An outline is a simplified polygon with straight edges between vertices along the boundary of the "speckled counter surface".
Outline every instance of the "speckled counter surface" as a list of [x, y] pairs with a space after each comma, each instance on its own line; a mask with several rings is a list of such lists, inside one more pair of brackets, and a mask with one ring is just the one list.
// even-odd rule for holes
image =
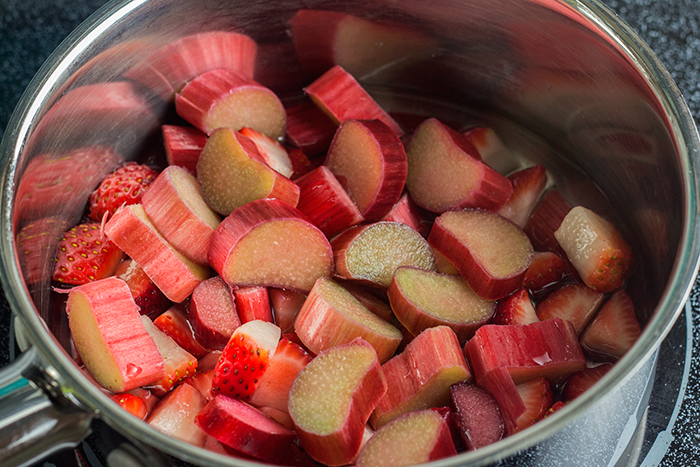
[[[695, 284], [689, 304], [660, 350], [660, 359], [650, 406], [646, 416], [646, 430], [633, 464], [648, 466], [700, 466], [700, 283]], [[82, 21], [104, 4], [105, 0], [0, 0], [0, 137], [3, 132], [12, 112], [24, 89], [43, 62], [63, 39]], [[686, 100], [696, 122], [700, 122], [700, 3], [696, 0], [605, 0], [607, 4], [635, 29], [655, 52], [673, 77]], [[13, 346], [10, 340], [10, 311], [0, 292], [0, 366], [5, 365], [13, 356]], [[66, 458], [59, 456], [46, 465], [63, 465]]]

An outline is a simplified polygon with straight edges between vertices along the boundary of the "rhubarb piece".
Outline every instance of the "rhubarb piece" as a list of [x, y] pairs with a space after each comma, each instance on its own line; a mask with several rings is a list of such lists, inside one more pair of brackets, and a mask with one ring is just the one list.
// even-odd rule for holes
[[297, 208], [306, 216], [308, 220], [319, 228], [328, 238], [332, 238], [347, 228], [362, 223], [365, 219], [353, 201], [330, 170], [326, 166], [321, 166], [295, 180], [300, 190], [299, 202]]
[[490, 323], [495, 324], [507, 325], [512, 324], [524, 325], [533, 323], [540, 320], [529, 296], [528, 292], [524, 289], [520, 289], [509, 296], [499, 301], [494, 315]]
[[503, 142], [493, 128], [487, 127], [474, 127], [462, 133], [467, 139], [477, 150], [483, 162], [501, 174], [506, 174], [515, 171], [520, 163], [517, 157]]
[[400, 331], [368, 310], [347, 290], [329, 278], [322, 277], [317, 280], [297, 316], [294, 325], [295, 332], [307, 348], [317, 354], [332, 347], [350, 342], [359, 336], [375, 348], [379, 362], [383, 363], [392, 357], [402, 339]]
[[184, 119], [208, 135], [218, 128], [227, 128], [238, 131], [245, 127], [254, 129], [274, 139], [282, 138], [285, 133], [286, 115], [285, 110], [280, 100], [272, 91], [249, 78], [227, 69], [219, 69], [206, 72], [193, 79], [176, 95], [176, 112]]
[[359, 120], [349, 119], [341, 123], [332, 141], [324, 163], [336, 177], [347, 191], [364, 217], [370, 221], [379, 220], [399, 200], [406, 181], [407, 169], [406, 153], [401, 142], [394, 132], [384, 123], [378, 120]]
[[259, 459], [273, 462], [280, 461], [285, 455], [295, 437], [295, 433], [269, 418], [257, 409], [239, 400], [222, 395], [218, 395], [202, 409], [200, 413], [196, 416], [195, 423], [210, 436], [231, 448]]
[[430, 245], [445, 256], [449, 261], [455, 265], [467, 282], [480, 297], [491, 300], [497, 300], [506, 296], [519, 288], [532, 259], [534, 251], [531, 244], [524, 232], [516, 225], [495, 213], [479, 210], [448, 211], [437, 218], [428, 238]]
[[161, 314], [171, 303], [137, 263], [128, 257], [120, 263], [113, 274], [126, 282], [136, 303], [139, 307], [141, 314], [148, 316], [153, 319]]
[[281, 338], [273, 355], [269, 360], [267, 369], [262, 376], [250, 400], [254, 406], [272, 408], [288, 414], [287, 404], [291, 387], [297, 375], [312, 359], [311, 355], [299, 345], [286, 338]]
[[166, 434], [200, 447], [205, 445], [206, 435], [195, 423], [195, 418], [206, 405], [206, 400], [194, 387], [188, 384], [182, 384], [166, 395], [157, 405], [147, 420], [149, 425]]
[[304, 101], [286, 109], [287, 126], [286, 133], [287, 139], [295, 146], [310, 156], [325, 152], [328, 148], [337, 128], [336, 124], [320, 109], [310, 100], [304, 100]]
[[148, 408], [145, 401], [142, 398], [127, 392], [111, 395], [110, 399], [117, 403], [120, 407], [141, 420], [145, 420], [148, 414]]
[[504, 436], [504, 422], [495, 399], [489, 392], [467, 381], [454, 384], [451, 388], [451, 408], [461, 439], [469, 452], [499, 441]]
[[188, 317], [197, 341], [205, 348], [209, 350], [222, 350], [235, 330], [242, 324], [237, 311], [232, 292], [229, 287], [221, 277], [216, 276], [202, 282], [193, 290]]
[[195, 128], [173, 125], [162, 125], [162, 133], [166, 157], [168, 164], [183, 167], [196, 174], [196, 170], [197, 162], [207, 140], [207, 135]]
[[185, 169], [177, 166], [169, 166], [152, 183], [143, 197], [142, 204], [147, 215], [160, 234], [181, 253], [198, 264], [206, 264], [209, 241], [214, 231], [220, 222], [220, 218], [207, 204], [202, 197], [197, 179]]
[[349, 291], [360, 303], [373, 313], [385, 321], [390, 322], [395, 321], [393, 311], [386, 298], [382, 298], [365, 289], [350, 283], [346, 283], [342, 286]]
[[516, 388], [527, 410], [517, 418], [515, 432], [521, 431], [533, 425], [543, 418], [553, 403], [553, 394], [549, 381], [543, 377], [540, 377], [517, 385]]
[[367, 442], [360, 452], [355, 465], [359, 467], [386, 467], [407, 466], [429, 462], [452, 456], [457, 454], [447, 420], [438, 413], [432, 410], [423, 410], [405, 414], [379, 429]]
[[614, 293], [603, 306], [581, 337], [581, 344], [587, 353], [598, 359], [615, 361], [623, 356], [634, 344], [641, 334], [641, 328], [635, 313], [632, 301], [625, 291], [621, 290]]
[[170, 337], [181, 347], [198, 359], [203, 357], [209, 353], [194, 337], [194, 333], [190, 324], [182, 310], [178, 306], [173, 306], [152, 321], [161, 331]]
[[304, 90], [316, 105], [324, 111], [337, 125], [349, 119], [368, 120], [376, 119], [382, 121], [399, 137], [405, 134], [400, 127], [374, 100], [351, 75], [340, 66], [333, 66]]
[[407, 193], [404, 193], [397, 202], [380, 220], [404, 223], [418, 232], [424, 237], [427, 237], [430, 231], [432, 223], [426, 217], [410, 198]]
[[252, 201], [264, 198], [277, 198], [295, 207], [299, 198], [299, 187], [285, 177], [269, 167], [264, 163], [254, 143], [243, 135], [229, 128], [220, 128], [211, 135], [200, 156], [197, 167], [197, 178], [200, 184], [202, 196], [211, 208], [222, 215], [228, 215], [237, 208]]
[[395, 270], [402, 266], [412, 266], [428, 270], [436, 270], [435, 260], [430, 246], [423, 237], [405, 224], [394, 222], [377, 222], [377, 223], [350, 228], [332, 240], [333, 251], [336, 270], [336, 276], [377, 287], [385, 288], [389, 286]]
[[263, 160], [268, 166], [287, 178], [291, 178], [294, 171], [291, 160], [285, 148], [280, 143], [252, 128], [244, 127], [240, 131], [241, 134], [247, 137], [254, 142]]
[[214, 377], [212, 381], [212, 395], [223, 394], [227, 396], [249, 401], [256, 389], [262, 376], [266, 373], [270, 360], [275, 354], [281, 334], [279, 327], [269, 322], [255, 320], [244, 324], [237, 328], [226, 345], [216, 365]]
[[625, 284], [632, 270], [633, 262], [633, 254], [631, 249], [616, 229], [613, 224], [593, 212], [581, 206], [576, 206], [566, 216], [559, 227], [554, 233], [555, 237], [585, 284], [589, 287], [602, 293], [607, 293], [617, 290]]
[[431, 118], [423, 122], [416, 130], [406, 148], [408, 163], [407, 189], [415, 203], [422, 208], [438, 213], [461, 208], [480, 208], [496, 211], [504, 205], [511, 195], [512, 187], [509, 180], [480, 161], [476, 149], [460, 134], [435, 119]]
[[125, 282], [115, 277], [110, 277], [73, 288], [70, 292], [66, 304], [66, 310], [72, 337], [77, 351], [90, 374], [104, 387], [114, 392], [123, 392], [136, 387], [152, 384], [162, 379], [165, 373], [164, 361], [155, 343], [146, 330], [141, 320], [139, 311]]
[[260, 320], [272, 323], [274, 322], [270, 304], [268, 290], [264, 287], [242, 287], [232, 290], [234, 297], [238, 315], [242, 324], [255, 320]]
[[510, 220], [522, 228], [526, 223], [545, 189], [547, 182], [547, 176], [544, 166], [538, 165], [524, 169], [514, 173], [508, 177], [513, 188], [513, 192], [508, 200], [500, 209], [497, 213]]
[[298, 313], [306, 299], [306, 295], [296, 292], [288, 290], [275, 288], [268, 288], [270, 303], [274, 317], [274, 321], [281, 329], [283, 333], [293, 332], [294, 326], [294, 321]]
[[329, 276], [333, 270], [333, 261], [332, 250], [328, 241], [321, 231], [306, 220], [300, 212], [283, 202], [275, 199], [264, 199], [249, 203], [237, 209], [222, 222], [212, 237], [208, 258], [210, 263], [226, 282], [232, 286], [259, 286], [285, 288], [301, 292], [308, 293], [317, 279], [323, 276]]
[[383, 377], [382, 370], [373, 347], [359, 337], [350, 343], [332, 348], [320, 354], [299, 372], [290, 390], [288, 408], [303, 449], [316, 460], [330, 466], [340, 466], [350, 464], [355, 458], [360, 448], [367, 420], [378, 401], [387, 390], [387, 383]]
[[589, 389], [603, 377], [613, 366], [611, 363], [604, 363], [593, 367], [589, 367], [574, 373], [569, 377], [562, 392], [561, 398], [563, 402], [569, 402], [575, 399]]
[[165, 364], [165, 376], [159, 381], [151, 385], [150, 388], [158, 397], [161, 397], [170, 391], [175, 386], [193, 376], [196, 372], [198, 362], [196, 358], [180, 346], [170, 337], [162, 331], [146, 316], [141, 315], [141, 319], [147, 331], [156, 344]]
[[401, 415], [412, 411], [449, 405], [450, 386], [460, 381], [470, 380], [471, 376], [462, 351], [454, 331], [445, 326], [426, 329], [408, 344], [403, 352], [390, 360], [381, 367], [390, 389], [379, 402], [370, 420], [372, 426], [377, 429]]
[[65, 232], [59, 243], [52, 277], [54, 281], [68, 284], [79, 285], [108, 277], [114, 274], [124, 255], [122, 251], [111, 241], [102, 234], [100, 224], [91, 222], [73, 227]]
[[307, 174], [312, 170], [320, 165], [322, 161], [322, 158], [316, 158], [313, 163], [300, 149], [290, 148], [288, 152], [293, 169], [293, 173], [291, 179], [295, 181], [300, 177]]
[[572, 207], [555, 188], [546, 193], [542, 200], [532, 213], [524, 228], [534, 247], [538, 251], [552, 251], [564, 257], [564, 252], [553, 234], [560, 226], [563, 220]]
[[476, 329], [488, 321], [494, 313], [497, 303], [480, 298], [460, 276], [445, 275], [412, 267], [399, 267], [395, 272], [387, 293], [392, 309], [397, 318], [414, 336], [428, 328], [444, 324], [453, 330], [462, 344], [472, 337]]
[[110, 239], [122, 250], [142, 267], [144, 271], [169, 300], [179, 303], [188, 297], [199, 283], [208, 277], [209, 273], [208, 269], [191, 261], [177, 251], [161, 236], [148, 218], [141, 204], [122, 207], [113, 215], [104, 227], [104, 231]]
[[503, 419], [506, 436], [517, 432], [518, 419], [527, 411], [527, 407], [522, 399], [515, 383], [505, 367], [500, 367], [490, 371], [481, 377], [479, 385], [489, 391], [496, 401]]
[[563, 382], [572, 373], [586, 367], [585, 359], [572, 324], [559, 318], [537, 322], [527, 325], [485, 325], [478, 329], [473, 338], [465, 345], [465, 352], [476, 380], [480, 385], [486, 375], [499, 368], [505, 368], [516, 384], [542, 376], [546, 377], [551, 383], [557, 384]]
[[553, 252], [535, 252], [531, 263], [523, 279], [523, 286], [534, 298], [541, 298], [549, 291], [558, 286], [560, 282], [564, 279], [566, 272], [565, 260]]
[[600, 306], [604, 298], [602, 294], [591, 289], [580, 283], [568, 284], [556, 289], [544, 298], [536, 307], [537, 316], [541, 320], [560, 318], [567, 320], [573, 324], [577, 335], [580, 336], [583, 330], [588, 324], [593, 317]]
[[95, 221], [102, 221], [105, 215], [113, 215], [117, 209], [123, 205], [139, 204], [150, 185], [158, 176], [158, 172], [148, 166], [132, 162], [127, 162], [103, 179], [97, 189], [89, 197], [90, 210], [89, 217]]
[[456, 275], [460, 275], [459, 271], [451, 261], [447, 259], [444, 255], [437, 250], [433, 249], [434, 254], [436, 262], [437, 272], [444, 274]]

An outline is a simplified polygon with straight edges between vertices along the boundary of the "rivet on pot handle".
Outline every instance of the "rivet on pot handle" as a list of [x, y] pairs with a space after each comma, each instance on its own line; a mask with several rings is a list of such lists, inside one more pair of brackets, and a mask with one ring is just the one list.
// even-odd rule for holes
[[94, 414], [82, 410], [65, 399], [59, 400], [49, 395], [46, 372], [41, 369], [36, 349], [32, 347], [27, 350], [14, 362], [0, 371], [0, 467], [20, 466], [27, 465], [64, 448], [76, 446], [90, 431], [91, 422]]

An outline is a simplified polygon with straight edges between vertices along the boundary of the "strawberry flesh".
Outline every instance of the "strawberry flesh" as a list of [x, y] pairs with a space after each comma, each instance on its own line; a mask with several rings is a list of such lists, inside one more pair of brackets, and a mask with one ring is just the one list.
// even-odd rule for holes
[[124, 254], [120, 249], [101, 232], [100, 224], [94, 223], [89, 223], [76, 226], [67, 231], [59, 243], [54, 269], [53, 280], [67, 284], [80, 285], [111, 276], [123, 258]]
[[254, 341], [243, 334], [234, 334], [225, 347], [215, 369], [215, 373], [212, 383], [212, 395], [222, 394], [227, 396], [249, 401], [259, 383], [260, 379], [267, 369], [269, 359], [267, 351], [258, 347]]

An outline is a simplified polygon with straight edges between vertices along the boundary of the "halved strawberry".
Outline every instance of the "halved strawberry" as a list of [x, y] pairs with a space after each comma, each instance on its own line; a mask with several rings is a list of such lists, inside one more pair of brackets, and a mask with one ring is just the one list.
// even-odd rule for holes
[[540, 298], [558, 284], [565, 277], [565, 260], [558, 255], [552, 252], [535, 252], [533, 259], [523, 279], [523, 287], [535, 298]]
[[211, 393], [213, 397], [220, 394], [248, 401], [259, 384], [260, 379], [267, 369], [269, 361], [276, 349], [281, 333], [278, 327], [265, 321], [255, 320], [244, 324], [237, 328], [226, 345], [216, 366], [213, 380]]
[[566, 403], [562, 401], [557, 401], [547, 410], [544, 416], [544, 418], [545, 418], [551, 415], [566, 406]]
[[143, 421], [148, 414], [148, 409], [145, 401], [141, 397], [125, 392], [115, 394], [109, 397], [125, 410]]
[[589, 288], [581, 283], [571, 283], [558, 288], [548, 295], [537, 305], [536, 309], [537, 315], [541, 321], [556, 318], [561, 318], [567, 320], [573, 324], [577, 335], [580, 336], [583, 330], [591, 320], [600, 306], [603, 300], [603, 294]]
[[544, 166], [538, 164], [532, 167], [527, 168], [514, 173], [508, 177], [513, 187], [513, 192], [508, 200], [499, 211], [499, 214], [509, 219], [521, 227], [525, 225], [545, 189], [547, 182], [547, 176]]
[[140, 203], [142, 194], [148, 185], [157, 177], [158, 173], [150, 167], [132, 162], [128, 162], [104, 178], [97, 189], [90, 196], [90, 210], [89, 217], [96, 221], [101, 221], [105, 213], [113, 214], [122, 204], [132, 205]]
[[139, 265], [131, 259], [127, 258], [118, 265], [113, 274], [126, 282], [142, 315], [146, 315], [153, 318], [160, 315], [167, 307], [170, 302], [160, 289], [154, 284]]
[[521, 288], [509, 296], [499, 301], [495, 313], [490, 322], [493, 324], [500, 324], [504, 325], [513, 324], [517, 324], [521, 325], [530, 324], [539, 321], [537, 314], [528, 294], [527, 290]]
[[630, 297], [624, 290], [620, 290], [610, 297], [590, 324], [581, 337], [581, 345], [586, 352], [597, 359], [614, 361], [620, 358], [629, 350], [639, 337], [641, 333], [641, 328], [634, 310], [634, 306]]
[[527, 410], [517, 419], [517, 427], [515, 431], [520, 431], [534, 424], [543, 418], [553, 402], [553, 395], [549, 381], [543, 377], [541, 377], [517, 385], [516, 387]]
[[185, 315], [178, 305], [175, 305], [159, 316], [154, 320], [154, 324], [163, 332], [174, 340], [179, 345], [188, 352], [199, 359], [210, 353], [195, 339], [192, 328]]
[[556, 189], [552, 189], [547, 193], [539, 204], [532, 213], [525, 226], [524, 230], [530, 239], [535, 250], [540, 251], [553, 251], [564, 256], [563, 251], [553, 233], [560, 227], [561, 223], [572, 207], [570, 203]]
[[52, 280], [67, 284], [80, 285], [111, 276], [124, 256], [123, 252], [102, 233], [98, 223], [79, 224], [67, 231], [59, 242]]
[[594, 367], [590, 367], [576, 372], [571, 375], [567, 381], [566, 385], [563, 390], [561, 398], [563, 402], [572, 401], [592, 386], [606, 374], [612, 367], [612, 363], [606, 363]]

